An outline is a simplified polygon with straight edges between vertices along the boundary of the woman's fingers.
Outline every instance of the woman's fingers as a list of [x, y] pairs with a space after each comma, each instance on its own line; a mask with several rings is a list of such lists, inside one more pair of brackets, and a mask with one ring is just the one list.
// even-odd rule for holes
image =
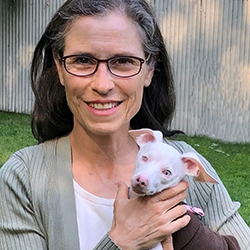
[[164, 233], [167, 237], [167, 235], [172, 234], [177, 231], [185, 227], [189, 222], [191, 218], [189, 215], [183, 215], [185, 216], [177, 217], [176, 219], [169, 221], [163, 226], [162, 233]]
[[185, 205], [178, 205], [166, 211], [164, 216], [165, 216], [167, 221], [175, 220], [176, 219], [184, 215], [187, 211], [187, 209]]
[[188, 215], [184, 215], [186, 212], [186, 207], [183, 205], [179, 205], [175, 207], [171, 209], [170, 209], [164, 213], [160, 218], [159, 216], [160, 221], [157, 222], [160, 224], [156, 224], [158, 230], [160, 235], [165, 237], [169, 235], [170, 235], [186, 226], [189, 222], [190, 220], [190, 216]]
[[182, 196], [188, 188], [189, 186], [188, 182], [184, 181], [181, 181], [180, 183], [175, 186], [164, 190], [157, 194], [153, 196], [155, 198], [151, 199], [154, 201], [155, 200], [156, 202], [168, 200], [174, 197], [178, 197], [179, 194], [183, 194], [177, 199], [182, 199], [181, 202], [186, 196], [183, 198], [183, 196]]
[[128, 188], [126, 184], [122, 182], [117, 183], [118, 190], [114, 205], [114, 217], [111, 230], [110, 230], [109, 235], [114, 242], [123, 249], [148, 249], [172, 234], [173, 233], [187, 225], [189, 221], [189, 216], [183, 216], [186, 212], [186, 207], [182, 205], [175, 206], [187, 196], [185, 191], [188, 187], [188, 182], [181, 182], [176, 186], [163, 191], [161, 193], [151, 196], [141, 197], [132, 199], [128, 199]]
[[127, 185], [123, 182], [119, 181], [121, 182], [116, 183], [116, 184], [118, 188], [117, 195], [116, 197], [124, 197], [128, 198], [128, 189]]
[[158, 243], [162, 241], [163, 247], [164, 250], [173, 250], [172, 239], [172, 234], [184, 227], [189, 223], [190, 219], [189, 215], [184, 215], [186, 212], [186, 207], [182, 205], [175, 206], [186, 198], [186, 191], [189, 186], [187, 182], [183, 181], [174, 187], [166, 189], [161, 192], [151, 196], [146, 196], [132, 199], [128, 199], [128, 188], [125, 183], [120, 182], [117, 184], [118, 188], [117, 196], [114, 205], [114, 219], [110, 233], [109, 231], [110, 236], [121, 249], [129, 249], [133, 250], [140, 249], [149, 249]]

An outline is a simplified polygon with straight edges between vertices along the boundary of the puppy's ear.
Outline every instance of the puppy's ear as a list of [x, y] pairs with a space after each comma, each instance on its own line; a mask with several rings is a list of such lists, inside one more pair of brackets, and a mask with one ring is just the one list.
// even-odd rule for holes
[[157, 130], [145, 129], [142, 129], [138, 130], [130, 130], [129, 133], [132, 136], [139, 146], [141, 146], [145, 144], [145, 143], [154, 142], [161, 142], [163, 141], [163, 137], [162, 132], [161, 132]]
[[209, 174], [208, 174], [204, 167], [201, 163], [198, 157], [195, 153], [191, 152], [187, 153], [185, 153], [181, 155], [181, 158], [186, 168], [186, 174], [194, 177], [196, 181], [202, 182], [219, 183]]

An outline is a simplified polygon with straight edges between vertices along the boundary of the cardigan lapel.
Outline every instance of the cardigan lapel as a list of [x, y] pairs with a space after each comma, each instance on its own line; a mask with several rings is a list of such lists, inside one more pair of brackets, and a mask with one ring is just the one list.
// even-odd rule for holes
[[59, 188], [60, 200], [60, 205], [62, 212], [62, 221], [63, 229], [62, 227], [64, 238], [65, 246], [65, 250], [80, 250], [77, 225], [77, 221], [74, 191], [73, 184], [73, 179], [71, 159], [71, 152], [70, 141], [69, 136], [59, 138], [56, 151], [57, 163], [57, 168]]

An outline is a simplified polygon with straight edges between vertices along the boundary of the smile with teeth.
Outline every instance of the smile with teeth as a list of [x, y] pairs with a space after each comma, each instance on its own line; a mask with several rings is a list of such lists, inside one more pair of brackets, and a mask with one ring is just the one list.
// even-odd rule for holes
[[103, 103], [105, 104], [99, 103], [88, 103], [89, 106], [95, 109], [100, 110], [105, 110], [113, 108], [119, 105], [119, 103], [117, 102], [113, 103]]

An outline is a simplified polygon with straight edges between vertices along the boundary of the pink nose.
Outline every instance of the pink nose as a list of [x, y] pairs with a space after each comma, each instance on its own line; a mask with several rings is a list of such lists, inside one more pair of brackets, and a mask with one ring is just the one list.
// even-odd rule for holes
[[139, 175], [136, 179], [136, 185], [137, 185], [142, 188], [148, 185], [148, 179], [145, 177], [141, 175]]

